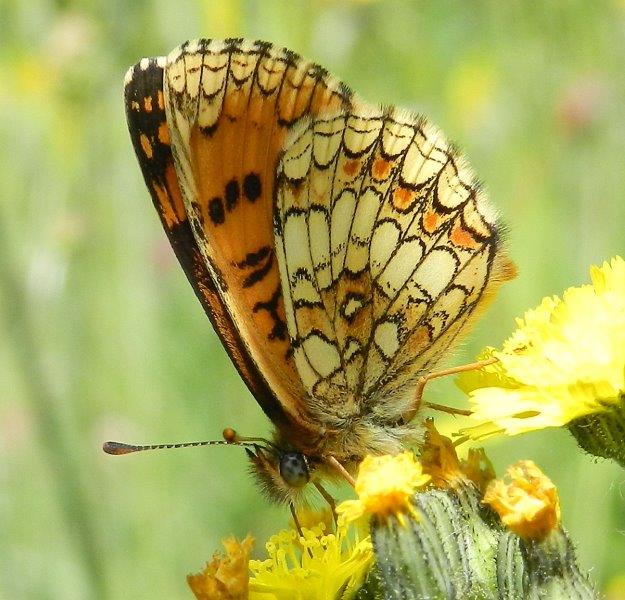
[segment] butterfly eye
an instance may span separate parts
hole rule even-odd
[[[280,474],[284,481],[290,486],[296,488],[304,487],[310,481],[310,474],[306,458],[303,454],[295,452],[290,452],[281,454],[279,466]]]

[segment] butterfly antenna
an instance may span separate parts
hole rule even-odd
[[[241,437],[231,428],[226,428],[222,433],[224,440],[219,440],[199,441],[179,443],[153,444],[149,445],[136,445],[113,441],[108,441],[103,444],[103,451],[108,454],[113,455],[120,455],[151,450],[172,449],[218,445],[233,445],[245,447],[259,447],[259,442],[265,445],[266,449],[278,450],[277,446],[271,442],[262,438],[248,437]]]
[[[103,444],[103,451],[108,454],[115,455],[120,455],[150,450],[172,449],[213,445],[231,445],[229,444],[242,445],[235,442],[230,442],[223,440],[213,440],[211,441],[202,441],[178,443],[143,445],[135,445],[113,441],[108,441]]]

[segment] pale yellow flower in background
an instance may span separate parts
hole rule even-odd
[[[608,583],[605,590],[605,600],[625,600],[625,572],[613,577]]]
[[[467,130],[477,130],[484,125],[486,120],[492,117],[492,106],[496,99],[498,83],[495,66],[489,56],[477,54],[469,54],[452,67],[447,77],[448,82],[446,95],[450,113],[456,116],[460,126]]]
[[[303,536],[299,538],[294,530],[284,530],[271,537],[266,546],[269,558],[263,561],[251,560],[248,565],[252,573],[249,585],[249,600],[350,600],[359,589],[373,560],[373,554],[370,537],[360,538],[355,528],[348,531],[346,524],[339,523],[336,532],[326,534],[324,523],[312,528],[302,528]]]
[[[501,480],[495,480],[490,483],[483,498],[483,502],[491,506],[499,515],[503,524],[509,529],[524,539],[531,539],[540,540],[560,525],[560,505],[557,490],[555,486],[532,461],[524,460],[508,468],[507,473],[512,482],[508,484]]]
[[[408,512],[416,516],[412,498],[416,491],[427,484],[430,480],[430,476],[423,473],[422,466],[415,458],[411,452],[406,452],[393,456],[367,456],[360,464],[355,486],[355,491],[358,496],[358,500],[346,500],[337,507],[337,514],[348,523],[354,521],[365,515],[375,515],[383,517],[391,515],[396,515],[402,518],[403,513]]]
[[[480,370],[461,374],[457,384],[470,395],[474,419],[483,422],[477,426],[463,429],[459,433],[475,439],[498,433],[513,435],[547,427],[564,425],[577,418],[606,410],[623,402],[625,390],[625,261],[619,256],[599,267],[593,266],[590,271],[592,284],[567,289],[562,296],[545,298],[538,307],[527,312],[522,319],[517,320],[518,328],[504,344],[500,352],[489,347],[480,358],[496,357],[498,361]]]

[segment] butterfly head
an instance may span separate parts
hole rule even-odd
[[[251,462],[252,472],[260,483],[262,488],[271,499],[281,503],[293,503],[298,504],[303,498],[306,486],[310,482],[314,467],[310,458],[304,454],[293,450],[281,448],[278,444],[258,445],[252,448],[246,447],[246,451]]]

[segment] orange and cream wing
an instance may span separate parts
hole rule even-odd
[[[379,109],[354,98],[350,107],[303,120],[291,130],[279,165],[275,224],[276,247],[286,308],[286,321],[292,341],[296,367],[320,419],[331,425],[351,416],[368,414],[379,422],[396,423],[413,409],[416,378],[432,370],[437,362],[502,282],[514,276],[514,268],[502,247],[495,211],[488,202],[464,160],[445,139],[440,131],[422,119],[397,109]]]
[[[345,86],[317,66],[286,50],[273,48],[270,44],[236,39],[221,41],[199,40],[187,43],[172,52],[165,61],[162,89],[167,128],[177,187],[172,211],[192,233],[195,251],[199,252],[207,276],[219,300],[219,309],[226,317],[217,325],[230,337],[235,337],[245,363],[265,385],[280,406],[291,426],[299,424],[306,431],[316,431],[304,400],[306,395],[292,357],[274,245],[273,218],[276,166],[289,127],[303,117],[349,106],[351,95]],[[253,381],[250,388],[256,396],[258,387]],[[241,371],[239,358],[230,353]],[[242,373],[249,385],[251,377]]]

